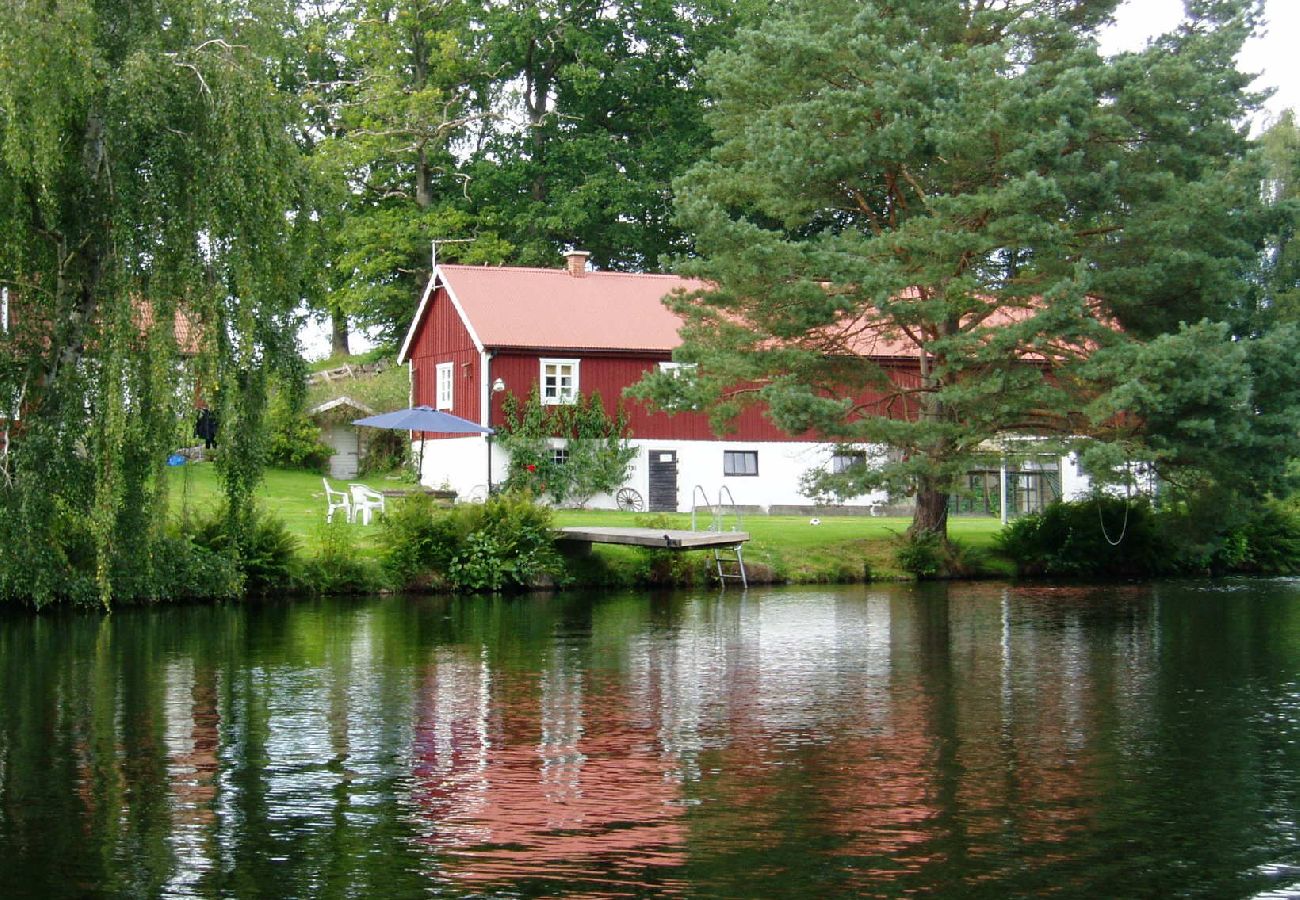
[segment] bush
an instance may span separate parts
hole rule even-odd
[[[938,578],[946,574],[947,551],[941,534],[933,531],[925,531],[918,534],[907,533],[901,537],[895,548],[895,559],[900,568],[921,580]]]
[[[1248,520],[1241,532],[1244,551],[1240,569],[1265,574],[1300,574],[1300,514],[1277,501],[1268,501],[1260,506]]]
[[[0,599],[41,607],[54,602],[65,602],[80,606],[99,606],[101,602],[96,576],[97,559],[88,521],[60,509],[52,519],[50,530],[40,536],[28,535],[26,539],[0,541]],[[194,543],[184,534],[172,532],[164,534],[145,534],[115,554],[110,561],[113,601],[117,603],[149,602],[172,599],[209,599],[238,597],[244,580],[232,560]],[[5,534],[9,511],[0,509],[0,534]]]
[[[232,599],[240,596],[244,588],[244,579],[238,566],[232,559],[199,545],[184,535],[174,534],[164,538],[154,551],[155,562],[152,585],[139,585],[139,589],[131,593],[125,578],[120,586],[135,599]]]
[[[385,473],[400,470],[411,475],[411,481],[415,480],[411,462],[409,433],[377,429],[367,429],[370,433],[366,435],[365,450],[360,467],[360,474]]]
[[[302,578],[305,587],[315,593],[331,595],[371,593],[381,589],[384,585],[383,575],[375,563],[358,554],[356,544],[356,529],[341,520],[318,525],[317,534],[319,552],[305,562]]]
[[[399,584],[426,586],[436,579],[457,591],[497,591],[535,587],[563,577],[563,564],[553,545],[551,512],[523,495],[502,495],[489,498],[485,503],[459,505],[446,510],[436,507],[431,498],[417,495],[400,503],[381,522],[379,541],[385,565]]]
[[[282,392],[273,399],[267,411],[267,427],[268,433],[267,458],[270,464],[278,467],[323,472],[334,452],[332,448],[322,441],[320,428],[309,419],[301,409],[295,409],[286,395]]]
[[[1041,512],[1014,519],[996,538],[999,548],[1014,561],[1020,574],[1059,577],[1143,577],[1161,574],[1169,570],[1170,552],[1149,502],[1144,497],[1131,500],[1104,496],[1084,500],[1054,503]]]
[[[625,413],[621,406],[613,417],[606,412],[600,394],[580,395],[570,404],[545,406],[536,388],[525,402],[510,394],[504,402],[504,422],[499,426],[497,441],[510,457],[510,468],[503,486],[504,491],[550,496],[557,505],[567,504],[582,506],[595,494],[614,492],[624,482],[637,451],[627,441],[628,427]],[[564,440],[563,448],[552,448],[552,440]]]
[[[220,511],[197,523],[192,539],[196,545],[226,558],[236,566],[243,579],[243,591],[245,595],[264,596],[277,592],[295,590],[300,584],[297,556],[298,543],[283,521],[260,511],[254,517],[252,526],[236,540],[227,532],[227,517]]]

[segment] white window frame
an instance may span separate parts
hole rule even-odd
[[[684,363],[669,361],[662,361],[658,363],[659,371],[676,379],[692,378],[697,368],[697,363]],[[664,405],[664,409],[675,410],[693,410],[698,408],[694,403],[672,401]]]
[[[454,393],[454,363],[438,363],[435,368],[436,376],[436,408],[440,410],[449,410],[453,409]]]
[[[539,377],[539,393],[543,405],[563,405],[575,403],[579,392],[579,359],[541,358],[540,362]],[[548,386],[548,367],[555,370],[549,375],[554,381],[554,386]],[[567,378],[568,384],[564,383]],[[567,369],[567,374],[563,373]]]
[[[866,450],[851,449],[832,453],[830,467],[833,474],[843,474],[851,470],[859,468],[865,469],[868,463]]]

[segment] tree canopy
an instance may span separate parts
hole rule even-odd
[[[7,292],[12,319],[0,369],[0,392],[15,439],[5,457],[4,484],[0,492],[4,593],[42,601],[61,595],[81,599],[152,595],[166,523],[164,460],[177,442],[177,422],[190,423],[196,391],[219,413],[227,446],[225,474],[233,534],[251,513],[249,499],[258,471],[261,400],[269,367],[296,356],[291,312],[298,294],[291,247],[295,157],[286,126],[290,112],[276,93],[246,31],[257,25],[242,3],[219,0],[164,0],[144,5],[126,0],[14,0],[0,20],[0,235],[0,280]]]
[[[716,148],[676,184],[678,224],[694,236],[697,256],[683,260],[682,271],[711,280],[716,289],[674,300],[687,322],[679,359],[698,364],[691,400],[710,409],[721,426],[746,403],[764,403],[773,421],[792,434],[811,429],[836,440],[890,445],[902,452],[840,475],[840,487],[852,494],[885,484],[915,494],[914,532],[945,532],[948,501],[973,457],[1016,435],[1095,438],[1090,446],[1125,441],[1118,457],[1185,463],[1190,440],[1247,447],[1218,428],[1226,417],[1251,432],[1252,374],[1249,348],[1235,348],[1264,229],[1258,185],[1241,175],[1250,149],[1244,119],[1258,101],[1233,59],[1255,24],[1256,9],[1248,2],[1192,2],[1186,22],[1142,51],[1106,58],[1098,50],[1097,30],[1109,21],[1118,0],[902,0],[796,0],[711,58],[705,70]],[[1161,375],[1191,357],[1206,361],[1205,371],[1183,366],[1179,391],[1156,391]],[[681,379],[651,378],[643,391],[663,400],[682,390]],[[901,376],[872,354],[911,360],[915,377]],[[1200,428],[1187,431],[1182,412],[1200,409]],[[1179,443],[1178,452],[1152,453],[1152,442]],[[1157,405],[1131,404],[1141,385]],[[870,392],[886,397],[866,407],[855,399]]]

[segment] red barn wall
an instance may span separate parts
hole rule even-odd
[[[412,366],[413,405],[427,405],[436,409],[436,366],[441,363],[454,363],[453,405],[449,412],[475,422],[480,422],[481,398],[480,355],[468,331],[444,289],[439,287],[427,305],[423,319],[417,328],[409,354]]]
[[[412,364],[413,404],[436,407],[436,365],[453,362],[455,375],[452,414],[481,423],[481,357],[464,323],[442,287],[431,299],[415,332],[409,355]],[[507,391],[492,395],[490,425],[503,421],[503,403],[508,394],[526,398],[539,382],[541,358],[579,359],[579,390],[585,394],[599,392],[607,409],[613,411],[625,390],[670,357],[646,353],[638,355],[596,354],[559,350],[543,353],[532,351],[498,351],[490,355],[489,379],[502,379]],[[683,412],[672,415],[649,411],[641,401],[623,400],[633,438],[673,440],[712,440],[717,438],[703,413]],[[741,413],[727,437],[732,440],[777,442],[793,439],[766,420],[761,407],[750,407]],[[882,415],[911,419],[916,411],[901,403],[886,408],[883,394],[868,392],[858,398],[860,403]],[[911,387],[920,383],[916,363],[901,362],[889,371],[895,383]]]
[[[579,359],[579,390],[586,395],[599,392],[607,410],[613,411],[627,387],[637,382],[668,356],[596,356],[558,352],[545,354],[545,358]],[[640,400],[623,399],[631,433],[634,438],[673,440],[717,440],[704,413],[681,412],[674,415],[649,411]],[[521,398],[529,395],[539,381],[541,354],[500,352],[491,360],[491,379],[502,378],[507,390],[493,397],[492,423],[500,423],[503,418],[502,404],[506,395],[512,393]],[[727,440],[787,442],[794,439],[767,420],[761,407],[749,407],[734,421],[734,431],[726,434]],[[889,410],[882,406],[883,394],[866,392],[858,401],[877,410],[877,414],[913,418],[916,412],[899,405]],[[915,365],[902,364],[890,372],[896,383],[912,385],[920,380]],[[815,436],[803,436],[814,441]]]

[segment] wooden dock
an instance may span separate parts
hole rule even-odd
[[[709,549],[739,546],[750,539],[748,532],[734,531],[729,532],[681,530],[629,527],[568,526],[557,529],[557,540],[590,545],[595,543],[616,544],[675,550]]]

